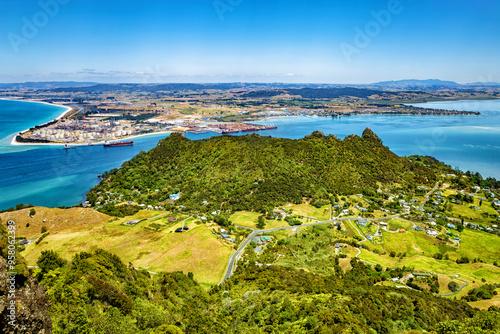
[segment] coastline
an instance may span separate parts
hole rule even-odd
[[[28,100],[18,99],[0,98],[0,100],[13,101],[19,101],[31,103],[35,103],[44,104],[52,106],[56,106],[65,108],[65,110],[57,117],[44,123],[36,125],[37,126],[43,125],[54,121],[62,119],[66,114],[75,109],[75,108],[71,106],[61,105],[63,104],[50,103],[42,101]],[[7,137],[7,138],[11,136],[10,145],[16,146],[25,145],[42,145],[35,143],[21,143],[16,141],[16,137],[24,133],[29,130],[29,128],[15,133]],[[42,144],[55,145],[50,143],[44,143]],[[56,145],[61,145],[60,143]]]
[[[96,142],[91,145],[88,145],[88,143],[24,143],[16,141],[16,137],[24,133],[30,129],[25,129],[25,130],[12,134],[8,137],[12,136],[10,143],[11,146],[64,146],[66,144],[70,147],[103,145],[105,141]],[[54,121],[62,119],[66,114],[75,109],[74,107],[55,103],[50,103],[41,101],[27,100],[18,99],[0,98],[0,100],[15,101],[20,101],[32,103],[39,103],[54,106],[62,107],[66,108],[59,116],[51,120],[41,124],[36,125],[38,126],[43,125]],[[169,134],[173,131],[160,131],[156,132],[136,135],[119,138],[110,140],[109,142],[113,142],[122,140],[126,140],[146,136],[164,134]]]
[[[10,146],[63,146],[66,144],[71,147],[82,146],[102,145],[105,141],[96,142],[91,145],[87,143],[25,143],[16,141],[16,137],[28,131],[30,129],[27,129],[11,135]],[[65,115],[76,108],[75,107],[54,103],[50,103],[42,101],[17,99],[0,98],[0,100],[16,101],[20,101],[32,103],[38,103],[67,108],[59,116],[52,120],[38,125],[44,125],[51,122],[62,119]],[[271,121],[273,119],[288,117],[333,117],[335,116],[305,115],[274,115],[270,116],[264,116],[255,120],[257,122]],[[150,133],[130,136],[109,140],[112,142],[122,140],[126,140],[145,136],[161,134],[169,134],[173,131],[161,131]],[[383,114],[375,113],[371,115],[405,115],[407,114],[391,113]],[[356,114],[352,115],[340,115],[334,117],[340,117],[348,116],[350,117],[359,115],[361,114]],[[406,116],[423,116],[426,114],[409,114]],[[454,102],[467,101],[478,101],[476,100],[458,100]],[[461,115],[463,116],[467,115],[474,116],[474,113]],[[435,102],[450,102],[446,100],[441,101],[432,101]],[[451,114],[447,116],[454,116],[457,114]],[[404,105],[412,105],[406,103]],[[360,115],[366,115],[365,113]]]
[[[103,141],[92,143],[92,145],[88,145],[88,143],[22,143],[15,141],[17,134],[12,138],[10,145],[17,146],[65,146],[66,144],[70,147],[91,146],[97,146],[102,145],[106,142]],[[160,132],[155,132],[143,134],[136,135],[125,137],[109,140],[110,143],[116,142],[116,141],[132,139],[147,136],[165,134],[171,134],[173,131],[158,131]]]
[[[66,110],[59,115],[59,116],[54,119],[39,125],[42,125],[50,122],[56,120],[58,120],[65,116],[65,114],[74,109],[74,107],[56,103],[50,103],[42,101],[30,100],[17,99],[7,98],[0,98],[0,100],[13,101],[19,101],[31,103],[35,103],[44,104],[52,106],[56,106],[66,108]],[[24,130],[19,133],[21,133],[26,131],[28,130]]]

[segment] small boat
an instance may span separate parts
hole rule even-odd
[[[111,147],[128,146],[133,145],[133,141],[128,141],[124,142],[120,142],[110,143],[106,142],[102,145],[105,147]]]

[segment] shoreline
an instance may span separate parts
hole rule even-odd
[[[9,142],[10,147],[11,146],[65,146],[66,144],[70,147],[89,146],[95,146],[103,145],[106,141],[95,142],[91,142],[92,145],[88,145],[88,143],[25,143],[16,141],[16,137],[24,133],[29,130],[29,128],[15,133],[6,138],[12,137]],[[55,103],[51,103],[40,101],[18,99],[0,98],[0,100],[15,101],[20,101],[32,103],[37,103],[66,108],[59,116],[51,120],[41,124],[35,125],[36,126],[41,126],[54,121],[62,119],[65,115],[76,108],[74,107]],[[136,135],[121,138],[113,139],[109,140],[110,143],[115,141],[126,140],[140,137],[153,135],[170,134],[173,132],[171,131],[160,131],[156,132]]]
[[[20,143],[15,140],[17,135],[12,138],[10,145],[15,146],[64,146],[66,145],[70,147],[94,146],[104,145],[105,141],[96,142],[92,142],[90,146],[88,143]],[[126,140],[153,135],[170,134],[173,132],[171,131],[161,131],[157,132],[135,135],[116,139],[112,139],[108,141],[109,143],[118,142],[116,141]]]
[[[55,103],[50,103],[42,101],[28,100],[18,99],[0,98],[0,100],[13,101],[19,101],[31,103],[36,103],[43,104],[65,108],[65,110],[57,117],[44,123],[35,125],[35,126],[39,126],[44,125],[51,122],[62,119],[66,114],[75,109],[74,107]],[[41,144],[33,143],[21,143],[16,141],[16,137],[30,130],[30,128],[14,133],[6,137],[9,138],[11,135],[10,145],[14,146],[27,145],[36,145],[45,144],[54,145],[49,143],[39,143]]]
[[[105,141],[96,142],[91,145],[87,143],[25,143],[16,141],[17,136],[29,131],[29,128],[11,135],[10,146],[65,146],[66,144],[73,147],[80,146],[87,146],[102,145]],[[49,121],[35,126],[41,126],[54,121],[62,119],[65,115],[76,108],[71,106],[67,106],[62,104],[52,103],[41,101],[17,99],[0,98],[0,100],[15,101],[20,101],[32,103],[38,103],[66,108],[58,117]],[[341,117],[348,116],[369,115],[367,114],[356,114],[352,115],[325,116],[315,115],[282,115],[264,116],[253,121],[259,122],[268,121],[275,118],[290,117]],[[173,131],[160,131],[151,133],[136,135],[110,140],[110,142],[125,140],[151,135],[164,134],[169,134]],[[469,114],[458,114],[444,115],[447,116],[474,116],[474,111]],[[411,114],[407,114],[407,116],[442,116],[440,115]],[[391,115],[391,113],[370,113],[370,115]],[[477,100],[469,100],[465,99],[463,100],[457,100],[453,102],[466,101],[479,101]],[[448,102],[448,100],[444,100],[442,101],[432,101],[435,102]],[[395,115],[401,116],[406,114],[396,114]],[[406,105],[412,105],[409,103],[403,103]],[[431,102],[422,102],[426,104]],[[495,101],[499,99],[491,99]]]
[[[51,122],[55,120],[58,120],[65,116],[66,112],[67,113],[75,107],[73,107],[56,103],[50,103],[42,101],[31,100],[15,99],[4,98],[0,98],[0,100],[13,101],[19,101],[31,103],[35,103],[44,104],[52,106],[56,106],[65,108],[67,109],[63,112],[57,117],[56,118],[41,124],[35,125],[37,126],[45,124]],[[24,130],[20,132],[24,132],[28,130]]]

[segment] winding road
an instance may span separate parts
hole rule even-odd
[[[358,245],[368,240],[355,225],[352,221],[363,219],[359,217],[346,217],[344,218],[336,218],[329,220],[305,224],[298,226],[287,226],[261,230],[239,225],[234,225],[237,227],[247,229],[252,231],[236,251],[231,255],[223,278],[219,285],[223,284],[228,279],[232,276],[238,261],[242,253],[255,236],[279,230],[291,230],[296,228],[332,223],[338,221],[348,221],[352,227],[360,236],[363,240],[359,241]],[[456,274],[448,274],[428,272],[432,274],[449,275],[454,275],[456,279],[462,281],[464,284],[459,287],[455,292],[443,294],[433,294],[439,296],[450,296],[456,294],[468,285],[466,281],[459,279],[460,275]],[[355,248],[358,252],[355,257],[361,261],[372,265],[376,265],[376,263],[357,258],[361,253],[361,248]],[[438,187],[439,183],[436,183],[435,187],[425,196],[426,200]],[[394,216],[375,218],[370,219],[390,219],[399,217],[399,215],[394,215]],[[414,289],[406,285],[404,281],[400,281],[404,284],[404,287]]]
[[[418,207],[418,210],[423,210],[423,207],[429,199],[429,198],[432,194],[434,192],[438,189],[439,185],[439,180],[435,185],[424,197],[425,197],[425,201]]]
[[[336,222],[336,221],[357,220],[364,219],[362,218],[357,218],[348,217],[344,218],[336,218],[329,220],[323,221],[319,221],[312,223],[304,224],[297,226],[288,226],[273,228],[271,229],[259,230],[248,227],[237,225],[234,226],[241,228],[244,228],[252,231],[252,232],[232,255],[229,259],[227,268],[223,278],[219,285],[223,284],[225,281],[231,277],[233,273],[237,263],[243,251],[253,238],[258,235],[280,230],[289,230],[294,229],[298,227],[305,227],[319,225]],[[395,216],[376,218],[369,218],[372,219],[390,219],[398,217],[397,215]]]

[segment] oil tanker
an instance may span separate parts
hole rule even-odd
[[[108,143],[109,142],[103,143],[104,147],[111,147],[128,146],[133,145],[133,141],[126,141],[124,142]]]

